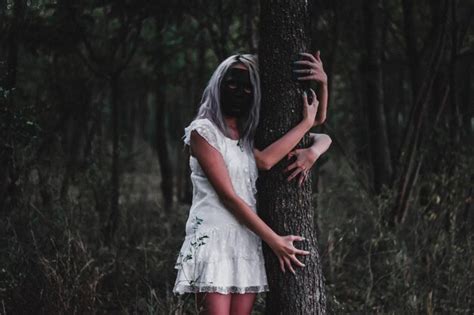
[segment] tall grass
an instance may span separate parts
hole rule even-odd
[[[0,258],[0,313],[12,314],[196,314],[193,295],[173,296],[172,289],[176,276],[174,264],[184,237],[184,228],[190,206],[176,203],[172,209],[163,209],[159,191],[159,172],[151,148],[139,146],[136,160],[128,161],[135,167],[122,174],[120,206],[121,216],[120,228],[112,246],[106,246],[102,240],[103,219],[108,206],[108,162],[99,158],[73,176],[64,190],[60,189],[65,171],[58,163],[38,162],[23,171],[18,184],[18,197],[14,206],[4,212],[0,220],[1,253]],[[458,151],[449,157],[453,162],[435,172],[425,172],[420,177],[411,201],[407,219],[402,225],[391,228],[384,225],[384,218],[395,200],[395,192],[387,188],[380,196],[374,196],[364,190],[364,183],[354,175],[346,162],[333,155],[322,174],[325,184],[315,199],[320,236],[320,246],[330,305],[330,313],[409,314],[415,313],[438,314],[467,314],[473,312],[473,215],[471,211],[472,160],[469,152]],[[265,294],[260,294],[253,314],[263,314]]]

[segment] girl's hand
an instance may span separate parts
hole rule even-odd
[[[313,126],[316,116],[318,108],[319,102],[317,98],[316,94],[313,89],[310,89],[312,94],[312,100],[311,104],[308,104],[308,100],[306,91],[304,91],[303,96],[304,105],[303,110],[303,121],[307,122],[310,128]]]
[[[318,50],[314,55],[307,53],[301,53],[299,54],[308,58],[308,59],[299,60],[294,62],[294,64],[298,64],[307,66],[307,69],[294,69],[293,71],[297,74],[304,75],[297,78],[299,80],[312,80],[318,83],[323,85],[327,85],[328,80],[327,75],[324,70],[322,61],[320,57],[320,51]]]
[[[310,133],[310,136],[313,141],[313,143],[310,147],[302,149],[296,149],[292,151],[287,155],[287,160],[296,155],[296,160],[291,164],[286,167],[282,172],[287,172],[293,170],[293,173],[288,177],[288,181],[292,180],[295,177],[299,174],[299,178],[298,182],[300,187],[307,178],[309,173],[310,169],[319,157],[325,153],[329,148],[332,142],[332,140],[329,135],[322,133]]]
[[[292,151],[288,154],[287,159],[289,159],[294,156],[297,157],[295,161],[284,169],[284,174],[292,170],[294,171],[291,174],[286,180],[290,181],[294,178],[299,174],[300,174],[298,181],[300,188],[302,184],[308,176],[309,172],[311,168],[315,162],[322,154],[318,152],[312,147],[303,149],[296,149]]]
[[[297,266],[304,267],[305,265],[298,260],[295,255],[309,255],[311,252],[295,248],[292,241],[301,241],[306,239],[300,236],[290,235],[286,236],[279,236],[269,245],[278,258],[282,272],[285,273],[285,265],[294,275],[295,271],[291,263],[294,262]]]

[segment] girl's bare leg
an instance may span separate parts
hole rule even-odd
[[[196,300],[196,307],[199,315],[228,315],[230,311],[231,299],[231,294],[223,294],[215,292],[200,292],[195,294]]]
[[[230,295],[232,295],[230,310],[230,315],[249,315],[251,314],[256,297],[256,293],[249,293],[241,294],[235,293]]]

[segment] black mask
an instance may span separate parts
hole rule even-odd
[[[229,68],[226,73],[222,81],[220,89],[221,99],[221,109],[224,115],[234,117],[242,117],[248,114],[251,108],[253,99],[253,91],[248,70],[237,68]]]

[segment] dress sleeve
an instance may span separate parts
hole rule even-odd
[[[200,136],[201,136],[212,146],[220,152],[221,146],[221,140],[216,126],[212,122],[207,119],[197,119],[192,121],[190,125],[185,128],[185,133],[183,138],[185,145],[190,145],[191,133],[194,130],[198,132]]]

